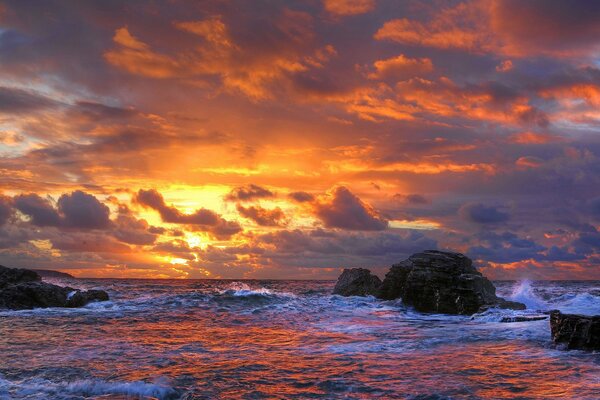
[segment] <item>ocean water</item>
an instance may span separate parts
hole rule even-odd
[[[567,351],[551,343],[548,320],[508,323],[499,322],[506,316],[537,315],[551,309],[588,314],[600,314],[600,282],[495,282],[500,295],[526,303],[530,309],[521,312],[493,310],[473,317],[420,314],[395,301],[380,301],[373,298],[346,298],[330,295],[334,281],[239,281],[97,280],[53,281],[82,288],[101,288],[108,291],[112,301],[92,304],[80,309],[53,309],[0,312],[0,399],[13,399],[319,399],[600,399],[600,353]]]

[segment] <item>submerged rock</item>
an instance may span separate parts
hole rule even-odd
[[[382,299],[389,300],[401,298],[405,304],[412,306],[418,311],[425,312],[469,315],[490,308],[506,308],[520,310],[526,309],[524,304],[505,300],[496,296],[496,290],[493,284],[476,269],[469,258],[459,253],[433,250],[428,250],[411,256],[406,260],[392,266],[380,285],[376,284],[379,280],[366,269],[345,270],[339,278],[333,293],[345,295],[362,295],[373,294]]]
[[[522,316],[510,316],[502,317],[500,320],[501,323],[528,322],[548,319],[548,315],[534,315],[528,316],[524,315]]]
[[[596,316],[591,316],[572,314],[564,314],[557,310],[553,310],[550,315],[550,320],[551,334],[552,338],[555,343],[565,343],[568,349],[600,350],[600,315]]]
[[[365,296],[378,294],[377,292],[381,284],[381,280],[367,269],[361,268],[354,268],[350,269],[344,269],[335,286],[333,293],[344,296]]]
[[[81,307],[93,301],[105,301],[109,299],[108,294],[101,290],[96,290],[82,291],[69,287],[63,287],[41,281],[41,278],[35,271],[23,269],[17,269],[0,266],[0,308],[17,310],[52,307]]]

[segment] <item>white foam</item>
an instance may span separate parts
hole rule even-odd
[[[556,308],[565,313],[570,313],[592,315],[600,315],[600,296],[596,296],[589,293],[581,293],[579,294],[566,294],[559,297],[550,303],[551,308]]]
[[[528,309],[541,310],[548,310],[548,304],[541,299],[534,293],[533,288],[529,280],[524,280],[519,283],[515,288],[510,296],[510,300],[520,302],[526,305]]]
[[[258,296],[272,296],[291,297],[295,297],[292,293],[282,293],[273,291],[263,287],[253,289],[248,285],[244,283],[238,282],[234,282],[225,289],[220,291],[221,294],[230,294],[237,297]]]
[[[70,381],[63,381],[55,382],[40,378],[33,378],[15,382],[4,379],[0,375],[0,399],[17,398],[66,398],[65,395],[88,396],[113,395],[138,396],[151,397],[159,399],[171,399],[177,396],[177,391],[167,384],[166,380],[159,379],[152,383],[140,381],[117,381],[111,382],[99,379],[89,379]]]

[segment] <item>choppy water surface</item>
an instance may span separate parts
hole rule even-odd
[[[73,310],[53,309],[0,313],[0,399],[108,399],[126,395],[136,398],[184,399],[339,398],[357,399],[380,398],[433,399],[600,399],[600,354],[562,350],[551,344],[548,321],[500,323],[501,318],[516,312],[494,311],[473,318],[418,314],[396,302],[384,302],[369,298],[345,298],[330,295],[334,282],[319,281],[242,281],[79,280],[59,282],[83,288],[102,288],[108,290],[113,301]],[[600,282],[496,282],[499,294],[524,302],[532,309],[518,314],[533,314],[538,310],[560,309],[566,312],[600,314]]]

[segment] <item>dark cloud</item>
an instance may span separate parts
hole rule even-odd
[[[292,192],[288,194],[288,197],[293,200],[300,203],[312,202],[316,198],[311,194],[306,192],[300,191],[296,191],[298,192]]]
[[[316,230],[312,231],[290,230],[285,230],[266,234],[255,238],[255,245],[260,247],[267,243],[267,250],[263,250],[260,254],[261,259],[264,264],[268,263],[266,258],[282,265],[308,268],[312,267],[349,266],[363,266],[388,268],[390,264],[395,263],[418,251],[437,248],[437,242],[420,232],[414,231],[404,231],[399,233],[383,232],[357,232]]]
[[[237,208],[238,212],[244,217],[251,219],[259,225],[264,226],[279,226],[283,224],[285,219],[285,216],[283,212],[280,208],[271,209],[267,209],[257,206],[244,207],[238,204]]]
[[[600,217],[600,197],[598,197],[593,199],[589,200],[588,205],[591,214],[597,217]]]
[[[575,0],[567,2],[559,0],[531,0],[527,1],[511,0],[494,1],[492,11],[492,23],[498,34],[507,39],[511,45],[522,51],[565,52],[571,52],[582,48],[598,46],[597,38],[600,34],[600,6],[597,2],[584,0]]]
[[[45,199],[36,194],[26,194],[15,196],[14,200],[15,206],[19,211],[31,218],[32,225],[41,226],[49,226],[79,229],[106,229],[111,226],[110,215],[110,211],[108,207],[102,203],[94,196],[78,190],[71,193],[61,195],[57,203],[57,209],[52,205],[48,199]]]
[[[318,203],[314,205],[314,211],[316,216],[321,219],[326,227],[331,228],[338,228],[352,230],[382,230],[386,229],[388,225],[388,221],[380,215],[370,206],[362,201],[345,187],[337,187],[326,200]]]
[[[4,225],[9,219],[13,213],[12,202],[10,198],[5,196],[0,196],[0,226]]]
[[[0,87],[0,113],[6,113],[17,114],[26,113],[54,106],[58,104],[52,100],[38,94],[17,88],[4,87]]]
[[[136,218],[131,214],[120,214],[114,221],[115,228],[113,232],[113,236],[120,241],[126,243],[136,245],[151,245],[157,240],[158,233],[153,230],[145,220]]]
[[[53,226],[57,227],[61,225],[63,221],[61,216],[56,209],[50,202],[49,200],[32,193],[33,194],[24,194],[13,197],[15,208],[31,218],[31,223],[37,226],[43,227],[44,226]]]
[[[459,212],[462,217],[467,220],[473,222],[480,224],[491,224],[505,222],[509,220],[510,216],[508,213],[504,212],[493,206],[487,206],[480,203],[467,203],[460,208]]]
[[[254,184],[250,184],[248,185],[234,188],[225,198],[230,201],[248,201],[256,199],[267,198],[271,198],[275,196],[273,192],[267,189]]]
[[[63,215],[64,226],[72,228],[87,229],[105,229],[109,227],[111,223],[110,218],[110,209],[102,203],[94,196],[78,190],[68,194],[64,194],[59,198],[57,203],[59,212]]]
[[[160,214],[163,221],[168,223],[183,224],[194,226],[200,230],[209,232],[213,234],[217,237],[227,238],[237,233],[241,232],[242,228],[237,222],[229,221],[224,219],[216,213],[207,209],[201,208],[190,214],[183,214],[176,208],[166,204],[162,195],[157,191],[153,189],[147,190],[140,189],[136,194],[134,199],[137,203],[155,210]]]
[[[419,194],[396,194],[395,193],[394,198],[412,205],[417,205],[428,204],[429,200],[424,196]]]

